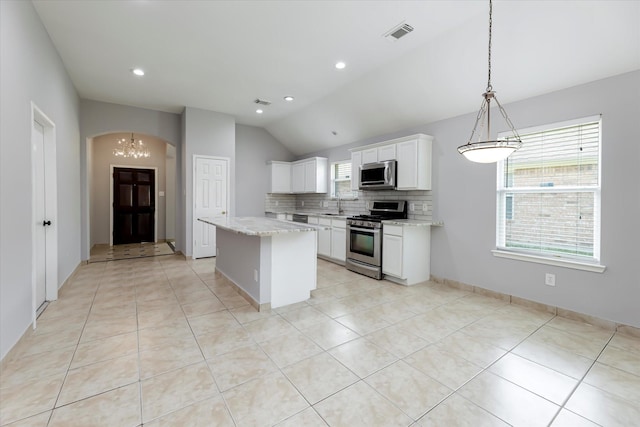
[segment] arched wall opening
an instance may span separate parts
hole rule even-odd
[[[137,132],[133,131],[109,133],[92,137],[87,140],[87,153],[89,221],[89,250],[96,245],[110,244],[112,240],[113,221],[112,210],[113,195],[111,186],[113,181],[112,171],[114,167],[125,167],[151,169],[156,171],[155,194],[155,223],[154,242],[175,241],[176,219],[176,148],[166,141],[156,136]],[[132,132],[136,140],[142,140],[145,147],[149,150],[150,156],[146,158],[137,158],[115,156],[114,151],[118,140],[130,141]]]

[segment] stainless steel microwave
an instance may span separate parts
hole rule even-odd
[[[396,189],[396,177],[397,179],[396,168],[397,163],[396,160],[389,160],[387,161],[364,164],[360,166],[360,179],[359,190],[371,190]]]

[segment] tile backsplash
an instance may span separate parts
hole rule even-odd
[[[341,200],[340,203],[345,215],[368,214],[370,202],[377,200],[407,200],[408,218],[413,219],[431,221],[433,208],[431,191],[400,191],[390,190],[388,191],[360,191],[356,200]],[[265,212],[306,212],[321,213],[325,212],[338,213],[338,200],[330,198],[327,194],[265,194]]]

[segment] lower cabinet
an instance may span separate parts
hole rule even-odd
[[[318,230],[317,249],[317,255],[330,260],[344,262],[346,259],[346,220],[342,219],[334,219],[322,217],[315,217],[309,216],[309,223],[321,225],[331,228],[324,230]]]
[[[344,262],[346,261],[346,220],[340,219],[331,220],[332,224],[331,235],[331,258]]]
[[[327,257],[331,257],[331,229],[324,230],[318,230],[318,248],[317,250],[318,254]],[[324,218],[318,218],[318,225],[331,226],[331,220]]]
[[[430,226],[390,225],[384,224],[383,229],[383,242],[382,249],[383,273],[391,280],[407,285],[412,285],[429,280],[430,276]]]

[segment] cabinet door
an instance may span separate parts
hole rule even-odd
[[[397,144],[397,182],[398,189],[415,189],[418,185],[418,153],[417,140],[413,140],[411,141],[402,142]]]
[[[317,182],[316,163],[315,159],[304,163],[305,176],[304,187],[304,192],[317,192]]]
[[[395,160],[396,158],[396,144],[389,144],[391,145],[380,147],[378,149],[378,161]]]
[[[325,230],[318,230],[318,254],[323,256],[330,257],[331,255],[331,229]]]
[[[373,148],[362,151],[362,164],[373,163],[378,161],[378,149],[376,148]]]
[[[360,182],[360,167],[362,163],[362,151],[356,152],[351,152],[351,190],[358,190]]]
[[[395,235],[383,234],[383,252],[382,256],[383,266],[383,273],[400,278],[403,278],[403,257],[403,238]]]
[[[271,184],[270,193],[291,193],[291,163],[274,163],[276,162],[270,164],[271,174]]]
[[[331,258],[333,258],[342,261],[346,261],[346,229],[338,228],[332,228],[331,233]]]
[[[292,166],[292,191],[295,193],[300,193],[304,192],[305,188],[305,163],[294,163]]]

